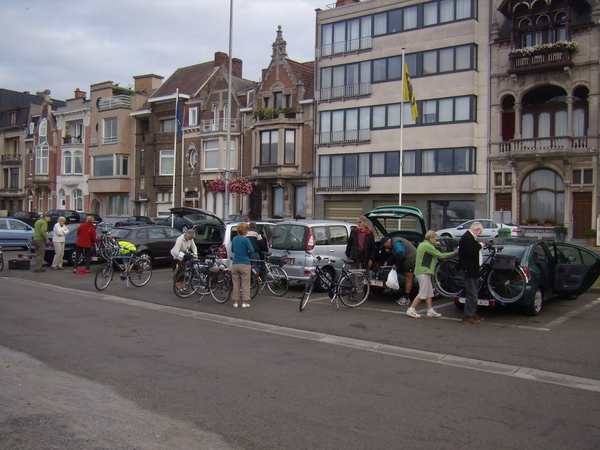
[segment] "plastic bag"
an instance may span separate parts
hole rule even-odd
[[[386,286],[390,289],[396,290],[400,289],[399,284],[396,270],[390,270],[389,274],[386,281]]]

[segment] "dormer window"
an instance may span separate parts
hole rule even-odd
[[[9,126],[13,126],[16,125],[17,119],[17,115],[16,111],[10,111],[8,114],[8,124]]]
[[[568,40],[567,26],[567,15],[565,7],[561,5],[559,8],[548,6],[542,2],[533,2],[533,5],[522,4],[516,9],[515,14],[516,30],[515,43],[517,48],[531,47],[554,43]]]

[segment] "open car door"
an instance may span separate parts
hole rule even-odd
[[[564,295],[580,295],[587,291],[595,282],[600,274],[600,256],[593,252],[581,247],[569,244],[561,243],[554,243],[553,247],[555,263],[554,272],[554,286],[556,293]]]

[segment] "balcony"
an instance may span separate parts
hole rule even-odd
[[[338,145],[362,143],[370,141],[370,129],[361,129],[359,130],[351,130],[328,132],[317,134],[317,145]]]
[[[319,101],[323,101],[336,99],[355,98],[362,96],[367,96],[371,94],[371,83],[362,83],[358,84],[326,88],[316,91],[317,99]]]
[[[366,190],[370,189],[370,177],[367,175],[357,175],[353,176],[343,176],[323,177],[319,177],[317,191],[329,191],[333,190],[344,191],[351,191]]]
[[[575,64],[571,61],[571,55],[574,50],[567,48],[546,48],[534,50],[529,53],[525,52],[528,48],[520,52],[521,49],[516,50],[509,54],[510,68],[507,73],[514,74],[524,74],[556,69],[563,69],[566,67],[571,67]],[[535,47],[530,48],[535,49]]]
[[[114,95],[116,96],[102,98],[98,100],[98,111],[105,111],[109,110],[122,108],[127,109],[131,109],[131,100],[130,95],[122,94],[120,95]]]
[[[2,166],[20,166],[22,163],[22,155],[18,154],[3,154],[0,162]]]
[[[585,137],[564,137],[554,137],[513,140],[492,144],[492,155],[503,156],[531,156],[543,154],[546,155],[579,154],[597,151],[597,147],[598,139]]]
[[[238,132],[238,119],[231,119],[229,122],[228,119],[211,119],[209,120],[202,120],[201,125],[202,133],[219,132],[226,132],[228,121],[230,124],[230,132]]]
[[[345,41],[341,41],[330,44],[326,44],[316,48],[317,58],[328,57],[336,55],[341,55],[349,53],[358,52],[362,50],[372,49],[372,36],[365,36],[365,37],[353,39]]]
[[[80,136],[75,137],[73,136],[67,136],[62,138],[63,142],[63,147],[65,146],[72,145],[77,147],[83,147],[83,138]]]
[[[20,188],[14,188],[10,187],[8,188],[4,188],[0,189],[0,198],[11,198],[18,197],[22,198],[26,196],[25,195],[24,189]]]

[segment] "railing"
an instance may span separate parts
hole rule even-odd
[[[98,111],[104,111],[112,109],[123,108],[130,109],[131,103],[130,95],[122,94],[113,96],[101,98],[98,102]]]
[[[510,68],[507,73],[523,73],[534,72],[547,69],[560,68],[567,66],[573,66],[571,59],[572,50],[566,49],[545,49],[539,50],[532,54],[527,55],[509,54]]]
[[[63,144],[67,145],[70,144],[83,144],[83,137],[80,136],[76,137],[70,136],[72,137],[64,137],[62,138],[63,142]]]
[[[353,176],[343,176],[323,177],[319,177],[318,182],[318,190],[365,190],[370,188],[370,177],[367,175],[355,175]]]
[[[4,188],[0,189],[0,197],[9,197],[20,196],[24,196],[25,192],[23,188],[16,188],[11,187],[7,188]]]
[[[373,47],[373,38],[370,36],[366,36],[361,38],[353,39],[346,41],[335,42],[331,44],[327,44],[317,47],[316,54],[317,52],[317,58],[321,58],[325,56],[340,55],[347,53],[356,52],[360,50],[365,50]]]
[[[553,137],[525,139],[505,141],[500,143],[492,144],[492,149],[493,153],[504,154],[526,154],[575,152],[579,153],[596,151],[597,139],[585,137]]]
[[[370,141],[370,129],[362,129],[358,130],[350,130],[330,132],[324,132],[317,135],[317,144],[323,145],[340,144],[349,143],[366,142]]]
[[[202,120],[201,123],[202,131],[203,133],[223,131],[227,131],[228,119],[212,119],[208,120]],[[234,132],[238,131],[238,119],[231,119],[230,124],[230,130]]]
[[[341,98],[350,98],[362,96],[366,96],[371,94],[371,84],[370,82],[364,83],[326,88],[317,91],[317,101]]]
[[[22,161],[22,155],[18,154],[3,154],[1,160],[2,164],[20,164]]]

